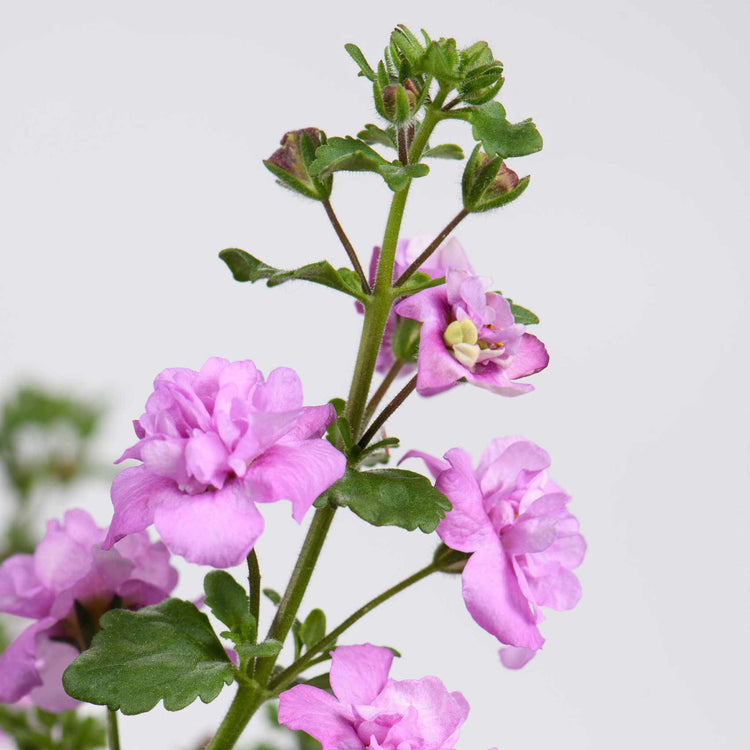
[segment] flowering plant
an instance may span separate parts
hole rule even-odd
[[[289,131],[265,164],[281,185],[322,205],[352,265],[338,269],[325,259],[291,270],[277,269],[236,247],[219,253],[236,281],[277,285],[297,280],[319,284],[352,298],[363,323],[349,394],[323,405],[305,405],[300,377],[287,366],[263,375],[252,362],[209,357],[198,370],[176,367],[160,372],[135,428],[137,440],[117,461],[138,461],[119,472],[110,489],[114,512],[108,530],[99,529],[84,511],[69,511],[62,525],[53,520],[34,554],[10,557],[0,568],[0,610],[37,620],[0,655],[0,702],[30,701],[48,711],[62,711],[83,701],[108,707],[110,747],[120,748],[116,713],[141,714],[161,702],[170,711],[213,700],[227,684],[237,683],[234,701],[207,747],[212,750],[233,748],[250,719],[267,700],[279,699],[279,722],[319,740],[325,750],[453,750],[469,708],[460,692],[450,692],[436,676],[397,681],[389,676],[393,651],[373,644],[337,644],[346,631],[375,607],[432,574],[461,574],[465,605],[476,622],[501,642],[500,662],[519,669],[542,648],[541,608],[570,609],[581,596],[573,571],[582,561],[586,546],[568,506],[569,496],[548,477],[548,453],[524,437],[497,437],[474,468],[468,452],[454,447],[441,459],[413,449],[404,458],[421,457],[434,478],[388,464],[399,440],[380,431],[412,393],[430,397],[467,383],[505,397],[533,391],[531,377],[548,366],[547,348],[530,330],[538,316],[494,289],[451,233],[470,214],[498,209],[520,198],[530,183],[505,162],[539,151],[543,141],[531,119],[513,124],[496,98],[504,82],[503,67],[484,41],[460,48],[452,38],[417,37],[403,25],[393,31],[383,59],[373,68],[356,45],[345,46],[361,77],[369,82],[381,125],[368,124],[354,137],[329,137],[318,127]],[[329,629],[321,608],[298,617],[305,592],[338,509],[347,508],[371,526],[389,525],[440,537],[433,559]],[[463,170],[460,211],[435,237],[399,238],[408,195],[428,175],[430,158],[465,159],[459,145],[428,143],[445,120],[468,123],[475,144]],[[334,183],[344,171],[365,171],[381,177],[392,194],[384,235],[366,273],[330,202]],[[266,591],[276,609],[268,633],[260,638],[261,568],[255,546],[264,528],[263,503],[289,500],[295,522],[311,521],[284,594]],[[198,603],[171,597],[177,578],[169,554],[216,568],[206,575]],[[224,569],[245,562],[249,571],[247,589]],[[383,407],[391,386],[402,376],[410,379]],[[327,671],[312,678],[308,669],[323,663]],[[152,525],[162,541],[151,542],[147,529]],[[375,372],[384,377],[373,389]]]

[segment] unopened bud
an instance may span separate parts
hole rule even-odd
[[[414,112],[418,95],[417,89],[409,79],[404,85],[398,84],[385,86],[382,91],[383,103],[386,118],[392,122],[399,124],[405,124],[410,120]],[[406,85],[411,83],[411,87]]]
[[[326,141],[325,132],[313,127],[286,132],[281,140],[281,147],[274,152],[263,164],[286,186],[311,198],[324,201],[330,194],[330,185],[318,179],[312,177],[309,172],[309,167],[315,157],[315,150]]]

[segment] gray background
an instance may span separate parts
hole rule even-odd
[[[553,358],[533,394],[510,401],[467,386],[433,399],[414,399],[392,422],[404,445],[438,453],[461,444],[477,457],[492,436],[522,433],[550,450],[554,476],[572,495],[590,550],[580,573],[585,596],[574,612],[549,614],[544,652],[519,674],[500,668],[495,640],[475,626],[464,609],[454,577],[425,582],[353,628],[347,642],[373,640],[402,650],[393,673],[400,678],[437,674],[473,705],[459,745],[465,748],[738,748],[745,741],[748,609],[747,260],[747,53],[743,45],[750,14],[744,2],[653,1],[487,2],[298,3],[1,3],[0,8],[0,341],[0,391],[27,377],[91,394],[111,405],[98,453],[109,461],[134,440],[129,421],[140,414],[154,375],[165,366],[199,367],[208,355],[253,359],[265,372],[282,363],[300,371],[310,404],[346,391],[360,323],[349,302],[315,286],[298,285],[272,290],[235,284],[215,254],[225,246],[239,246],[282,268],[318,259],[345,260],[320,207],[277,188],[261,164],[286,129],[315,125],[342,136],[375,119],[367,84],[357,78],[342,45],[354,40],[375,60],[392,25],[400,21],[467,43],[486,38],[507,68],[502,99],[512,120],[533,116],[545,138],[545,151],[514,164],[534,179],[524,198],[502,212],[468,219],[457,233],[480,272],[543,319],[539,331]],[[341,511],[303,608],[324,606],[334,621],[429,559],[435,539],[396,530],[375,531]],[[178,717],[161,711],[121,721],[124,747],[188,747],[194,737],[214,726],[234,691],[228,689],[213,705],[195,704]],[[374,176],[337,177],[334,205],[362,256],[380,239],[389,193]],[[435,233],[457,211],[459,166],[438,162],[410,199],[404,233]],[[266,584],[281,588],[304,532],[282,504],[264,509],[269,528],[259,545]],[[69,505],[84,503],[104,525],[111,514],[105,486],[92,482],[64,498]],[[185,565],[180,593],[195,596],[203,570]],[[469,145],[467,131],[445,127],[445,137]]]

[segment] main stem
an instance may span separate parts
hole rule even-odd
[[[398,239],[411,180],[404,189],[394,194],[386,226],[374,291],[365,307],[365,316],[359,348],[345,413],[355,438],[361,434],[363,418],[380,344],[393,300],[392,285],[393,267]],[[334,516],[335,508],[325,507],[316,510],[296,564],[266,638],[284,641],[293,623]],[[240,684],[229,710],[207,750],[231,750],[251,717],[269,696],[266,688],[277,657],[257,658],[252,682]],[[417,132],[408,153],[408,163],[417,163],[430,135],[441,116],[439,111],[446,94],[440,91],[433,104],[434,109],[427,110],[422,125]]]

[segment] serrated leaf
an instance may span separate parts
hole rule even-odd
[[[357,138],[370,145],[376,144],[397,150],[396,134],[394,128],[390,127],[386,129],[380,128],[373,124],[369,123],[357,134]]]
[[[326,630],[326,617],[323,611],[319,609],[313,609],[305,619],[300,628],[300,636],[305,646],[309,648],[315,644],[325,636]]]
[[[464,159],[464,153],[462,148],[456,144],[441,144],[428,149],[423,154],[423,158],[437,158],[459,160]]]
[[[254,641],[257,635],[257,625],[249,611],[249,598],[243,587],[228,573],[222,570],[216,570],[207,574],[204,579],[204,588],[206,595],[205,603],[217,618],[229,628],[231,633],[239,637],[239,642],[245,641],[250,642]]]
[[[492,102],[481,106],[472,108],[464,111],[466,117],[472,124],[472,130],[475,140],[482,142],[484,149],[489,156],[497,155],[504,159],[510,157],[519,157],[540,151],[543,146],[542,138],[533,122],[530,118],[516,124],[510,123],[507,119],[504,107],[498,102]]]
[[[328,489],[319,500],[335,505],[348,507],[362,519],[375,526],[398,526],[410,531],[418,528],[427,534],[434,531],[446,512],[452,507],[450,501],[432,485],[426,477],[410,471],[398,469],[385,469],[362,472],[349,469],[344,476]]]
[[[234,668],[207,617],[190,602],[174,599],[169,599],[138,611],[118,610],[107,612],[101,619],[102,630],[94,637],[91,648],[81,654],[66,670],[63,676],[63,684],[68,693],[79,700],[120,710],[125,714],[136,714],[151,710],[161,699],[167,710],[175,711],[186,707],[198,697],[205,703],[212,701],[234,678]]]
[[[364,55],[358,46],[351,43],[345,44],[345,49],[360,69],[358,75],[362,76],[371,81],[375,81],[376,77],[375,73],[368,63]]]
[[[321,261],[291,270],[283,270],[271,267],[243,250],[235,248],[228,248],[219,253],[220,259],[228,266],[235,280],[242,282],[256,282],[264,279],[268,287],[274,287],[292,280],[303,280],[329,287],[362,301],[367,299],[362,289],[359,278],[355,272],[346,268],[334,269],[328,261]]]
[[[397,161],[389,162],[363,141],[348,136],[344,138],[330,138],[327,143],[316,150],[316,158],[310,168],[311,174],[320,175],[340,171],[367,171],[381,174],[392,191],[399,191],[406,187],[410,179],[425,176],[429,171],[429,166],[422,164],[404,165]]]

